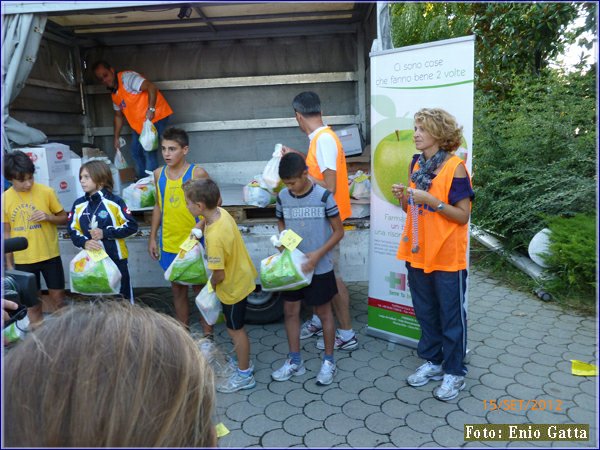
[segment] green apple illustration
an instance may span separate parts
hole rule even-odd
[[[373,177],[377,185],[377,189],[386,201],[397,206],[399,204],[397,199],[392,194],[392,185],[401,183],[408,186],[408,169],[413,156],[417,151],[414,144],[413,137],[413,129],[406,130],[397,130],[383,138],[377,145],[373,158]]]

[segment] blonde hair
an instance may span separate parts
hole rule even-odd
[[[4,398],[5,446],[57,447],[203,447],[216,445],[216,435],[212,420],[215,398],[213,372],[192,338],[174,319],[145,307],[110,301],[72,306],[48,321],[7,354],[5,361]]]
[[[463,127],[458,125],[455,118],[450,114],[444,110],[439,108],[423,108],[416,112],[414,116],[415,124],[419,122],[430,135],[440,143],[440,148],[450,152],[456,151],[461,145],[463,137],[462,131]]]

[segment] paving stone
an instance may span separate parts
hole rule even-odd
[[[550,374],[550,379],[555,382],[562,385],[573,387],[578,387],[584,379],[582,377],[571,374],[570,371],[567,373],[560,371],[555,371]]]
[[[260,446],[264,448],[286,448],[297,445],[299,446],[303,446],[303,437],[296,436],[285,431],[280,429],[276,429],[268,432],[262,437],[260,442]],[[242,448],[237,446],[235,447]]]
[[[365,389],[359,393],[359,397],[364,403],[372,405],[377,406],[389,399],[394,397],[393,393],[382,391],[373,386],[369,388]]]
[[[486,417],[488,423],[493,424],[511,424],[528,423],[528,419],[524,412],[520,414],[512,414],[507,411],[499,409],[493,411],[489,411]]]
[[[523,365],[523,369],[526,373],[537,376],[545,377],[547,378],[549,374],[552,369],[545,365],[540,364],[533,362],[528,362]]]
[[[316,429],[309,432],[304,438],[304,443],[306,447],[311,448],[330,448],[340,444],[344,444],[347,445],[346,441],[346,437],[341,435],[335,434],[331,432],[326,429]]]
[[[358,394],[362,390],[372,386],[373,383],[362,380],[360,380],[354,377],[349,377],[344,379],[338,383],[338,387],[344,391],[348,393],[354,394]]]
[[[289,380],[282,382],[272,380],[268,385],[269,392],[282,396],[293,390],[297,389],[303,385],[303,381],[308,377],[304,375],[300,377],[293,377]]]
[[[243,422],[242,429],[246,434],[259,437],[263,435],[268,431],[281,428],[281,423],[269,419],[266,415],[262,414],[252,416]]]
[[[530,410],[526,412],[527,417],[532,423],[541,424],[564,423],[568,423],[570,420],[567,414],[564,414],[564,412],[553,412],[546,410]],[[589,412],[587,415],[591,415]]]
[[[589,378],[588,378],[579,385],[579,389],[583,392],[589,395],[591,395],[595,397],[597,396],[597,384]]]
[[[399,385],[398,381],[392,377],[387,375],[376,379],[374,385],[377,389],[386,393],[389,393],[393,395],[396,391]]]
[[[391,434],[390,437],[391,442],[398,448],[417,447],[427,442],[431,442],[431,433],[424,433],[418,432],[412,429],[407,426],[397,427]]]
[[[497,358],[484,357],[484,356],[475,353],[475,354],[471,355],[470,358],[469,365],[472,366],[483,368],[488,368],[493,364],[498,362]]]
[[[436,399],[432,396],[423,400],[420,404],[421,411],[431,416],[441,418],[445,418],[449,413],[453,411],[457,411],[459,408],[456,403],[448,402],[442,402]]]
[[[485,410],[483,400],[478,399],[472,396],[460,398],[457,404],[461,411],[463,411],[466,415],[473,416],[475,419],[476,416],[483,417],[487,414],[487,411]],[[455,412],[450,414],[455,414]]]
[[[521,384],[516,383],[511,385],[507,386],[506,391],[512,398],[517,399],[530,400],[536,398],[544,392],[539,389],[536,389],[521,385]]]
[[[538,345],[536,349],[540,353],[545,354],[550,356],[561,357],[563,353],[564,353],[569,349],[564,345],[552,345],[543,343],[543,344]]]
[[[440,446],[448,448],[457,448],[461,446],[464,442],[464,431],[459,431],[448,425],[444,425],[435,429],[432,435],[436,443]]]
[[[388,437],[381,434],[375,433],[364,427],[361,427],[351,430],[346,438],[349,445],[353,447],[365,447],[370,448],[375,447],[380,444],[390,442]]]
[[[332,433],[337,434],[343,436],[347,436],[350,431],[356,428],[361,427],[364,425],[362,420],[353,419],[342,413],[343,414],[335,414],[330,416],[324,421],[324,425],[325,429]]]
[[[486,369],[474,366],[470,366],[467,362],[467,367],[468,373],[467,371],[466,379],[470,381],[471,382],[475,382],[480,383],[479,378],[484,375],[488,374],[493,371],[490,369]]]
[[[568,409],[567,413],[568,419],[574,423],[586,424],[590,424],[590,429],[592,424],[597,423],[596,413],[580,407],[573,407]]]
[[[484,340],[484,345],[477,348],[477,353],[483,356],[494,358],[503,353],[505,349],[510,342],[493,337],[489,337]]]
[[[307,404],[312,401],[320,399],[319,395],[309,393],[303,388],[295,389],[289,392],[285,396],[285,401],[294,406],[302,408]]]
[[[571,343],[567,345],[567,347],[568,351],[573,352],[584,355],[588,355],[588,357],[593,357],[595,348],[596,347],[592,345],[588,345],[577,343]]]
[[[342,412],[342,408],[339,406],[334,406],[327,403],[321,400],[316,400],[306,405],[303,410],[304,414],[310,419],[323,421],[330,416],[334,414],[338,414]]]
[[[335,388],[327,391],[322,396],[322,400],[331,405],[336,406],[343,406],[347,402],[356,399],[356,395],[346,392],[339,388]]]
[[[323,428],[324,422],[322,421],[314,420],[305,416],[303,413],[298,413],[300,414],[293,415],[287,418],[283,423],[283,428],[287,433],[301,437],[306,435],[310,431],[319,428]]]
[[[357,369],[353,374],[358,378],[364,381],[373,382],[378,378],[386,374],[386,373],[372,369],[371,367],[364,367]]]
[[[529,358],[523,357],[508,353],[504,353],[497,358],[502,363],[512,367],[521,368],[525,363],[529,361]]]
[[[390,369],[390,361],[387,359],[377,356],[368,361],[368,363],[369,367],[384,374]]]
[[[484,375],[486,373],[490,373],[501,377],[505,377],[509,378],[514,376],[514,375],[519,369],[499,363],[495,363],[490,366],[486,371],[480,375]],[[471,370],[469,367],[469,373]]]
[[[464,424],[483,424],[488,423],[484,417],[472,415],[460,410],[449,412],[449,414],[445,417],[447,423],[454,429],[462,433],[464,430]]]
[[[285,358],[284,358],[278,353],[270,349],[266,350],[260,352],[255,355],[255,360],[269,365],[271,368],[273,363],[276,367],[280,365],[284,362]]]
[[[374,353],[370,352],[363,348],[360,348],[352,352],[352,360],[356,361],[365,362],[369,361],[371,359],[376,356]]]
[[[539,376],[535,375],[525,372],[520,372],[514,376],[514,380],[523,385],[530,388],[537,389],[541,390],[543,385],[549,381],[549,376]]]
[[[238,422],[242,422],[248,418],[263,412],[262,408],[257,407],[247,404],[249,403],[245,401],[236,403],[228,407],[226,411],[226,416],[230,419]]]
[[[248,447],[259,444],[259,437],[253,436],[250,435],[241,430],[231,430],[229,434],[223,437],[218,440],[218,446],[223,448],[226,447],[243,448]]]
[[[390,416],[382,412],[376,412],[366,417],[365,424],[366,428],[375,433],[389,435],[393,430],[399,426],[399,419]],[[404,422],[402,419],[402,425]]]
[[[575,395],[573,399],[575,404],[579,407],[584,409],[595,413],[597,410],[597,399],[593,396],[589,395],[585,393],[580,393]]]
[[[534,339],[520,335],[515,337],[514,336],[513,343],[521,348],[527,348],[530,354],[532,350],[533,350],[539,345],[540,341],[539,339]],[[541,339],[544,339],[548,336],[545,337]]]
[[[394,398],[389,400],[385,402],[381,405],[381,411],[387,415],[391,417],[395,418],[399,420],[399,426],[405,424],[404,418],[411,412],[420,410],[420,407],[418,405],[405,403],[399,400]]]
[[[298,407],[295,407],[284,401],[279,401],[269,404],[264,410],[264,414],[269,418],[275,421],[284,421],[290,417],[298,414],[302,413],[302,409]]]
[[[412,429],[419,432],[424,433],[431,433],[431,430],[445,424],[445,420],[437,417],[434,417],[422,411],[417,411],[411,413],[407,415],[406,419],[406,424]]]
[[[550,356],[546,354],[535,352],[530,355],[530,360],[538,364],[547,366],[551,367],[555,367],[557,363],[561,358],[554,356]]]
[[[525,327],[519,331],[520,336],[530,339],[534,342],[535,342],[539,343],[548,333],[548,329],[542,330],[538,330]]]
[[[347,402],[342,406],[342,412],[347,416],[353,419],[364,420],[368,416],[373,413],[379,411],[380,407],[379,405],[372,405],[358,399],[354,399]]]
[[[567,399],[571,398],[578,393],[581,392],[578,388],[564,386],[564,385],[553,382],[545,383],[542,388],[547,395],[553,396],[558,399]]]
[[[431,391],[433,384],[429,382],[429,384],[419,388],[412,387],[407,385],[398,389],[396,392],[396,398],[405,403],[418,405],[423,399],[428,397],[431,395]]]

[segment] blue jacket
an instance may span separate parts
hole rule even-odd
[[[125,238],[136,233],[138,229],[138,224],[123,200],[106,189],[102,189],[91,196],[86,195],[76,200],[68,217],[68,228],[71,239],[75,246],[84,248],[86,242],[91,239],[90,232],[90,223],[94,215],[99,228],[103,230],[103,237],[102,242],[106,252],[113,261],[127,259],[128,253]]]

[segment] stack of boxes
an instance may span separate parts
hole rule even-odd
[[[38,183],[46,185],[54,189],[62,206],[66,211],[70,210],[74,202],[79,195],[78,192],[81,188],[77,178],[72,175],[71,168],[71,159],[72,153],[68,145],[57,143],[47,143],[39,146],[23,148],[19,149],[29,156],[33,162],[35,167],[34,179]]]

